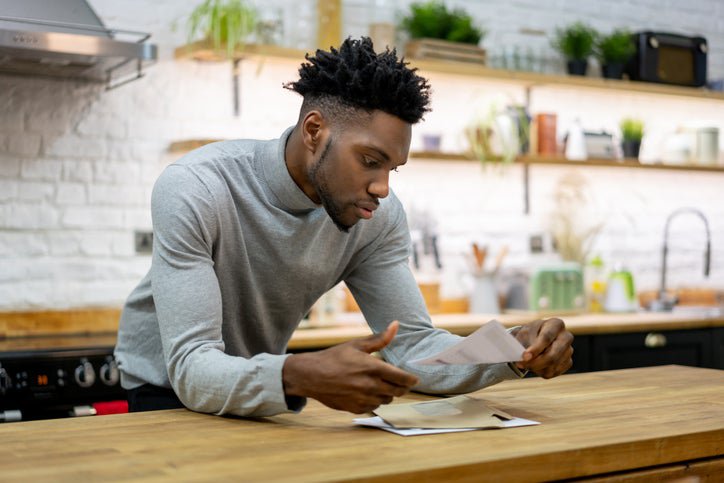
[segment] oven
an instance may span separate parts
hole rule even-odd
[[[17,339],[10,341],[0,341],[0,422],[7,422],[127,412],[126,394],[120,385],[119,371],[113,356],[115,337],[90,337],[54,338],[50,341],[37,338]]]

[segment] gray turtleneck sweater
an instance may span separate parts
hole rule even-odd
[[[409,365],[406,361],[431,355],[459,341],[459,337],[432,327],[424,303],[409,267],[410,239],[403,207],[393,193],[382,201],[372,220],[361,220],[345,234],[338,230],[322,207],[313,203],[294,182],[285,165],[284,150],[291,128],[279,139],[267,141],[241,140],[216,143],[197,149],[165,169],[154,186],[151,203],[154,239],[151,270],[129,296],[122,313],[115,355],[120,366],[122,386],[128,389],[148,383],[173,389],[187,408],[202,412],[248,416],[263,416],[302,409],[304,398],[284,398],[282,372],[288,341],[304,315],[321,295],[341,281],[346,281],[373,332],[381,332],[393,320],[401,321],[397,337],[381,352],[387,361],[420,377],[416,390],[433,393],[457,393],[471,391],[516,376],[506,365],[438,367]]]

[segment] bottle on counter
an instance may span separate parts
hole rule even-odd
[[[616,264],[613,270],[609,275],[607,283],[604,307],[607,312],[635,312],[638,308],[638,303],[636,297],[636,292],[632,273],[622,264]]]
[[[601,257],[597,255],[590,261],[586,267],[585,273],[586,289],[587,305],[588,311],[595,313],[599,313],[604,311],[604,305],[606,293],[607,280],[606,276],[604,263]]]

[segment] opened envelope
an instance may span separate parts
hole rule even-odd
[[[501,323],[495,320],[491,320],[471,334],[456,344],[431,357],[410,361],[410,363],[423,365],[468,364],[486,364],[521,361],[525,349],[518,340],[507,331]]]
[[[452,398],[405,404],[394,404],[381,406],[373,412],[395,428],[499,428],[503,426],[503,420],[508,420],[514,418],[502,411],[487,406],[483,401],[469,396],[461,395]]]

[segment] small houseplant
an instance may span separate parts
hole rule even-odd
[[[187,23],[188,37],[189,42],[193,41],[201,34],[204,40],[210,42],[213,49],[219,52],[223,52],[226,58],[233,58],[234,52],[243,49],[248,36],[255,31],[258,15],[256,9],[244,0],[206,0],[190,13]]]
[[[530,117],[523,106],[508,106],[502,111],[492,105],[487,116],[476,120],[467,126],[464,133],[469,145],[469,156],[476,159],[485,165],[491,163],[503,167],[511,164],[518,155],[527,151],[529,143],[529,131]]]
[[[644,129],[643,122],[637,119],[631,118],[623,118],[620,124],[622,139],[622,147],[624,158],[633,158],[637,159],[639,154],[641,141],[643,136]]]
[[[402,29],[408,32],[409,36],[413,39],[431,38],[476,45],[484,38],[485,33],[483,29],[476,27],[471,16],[462,9],[449,10],[441,0],[430,0],[422,3],[413,3],[410,7],[410,14],[402,19],[401,25]]]
[[[595,54],[601,64],[603,77],[608,78],[621,79],[623,74],[623,67],[634,54],[636,49],[629,32],[625,30],[616,30],[607,35],[601,36],[596,40],[595,50]]]
[[[588,64],[588,58],[594,51],[595,40],[597,35],[595,30],[586,24],[581,22],[577,22],[564,28],[558,28],[552,43],[553,46],[563,54],[567,61],[568,74],[585,76]]]

